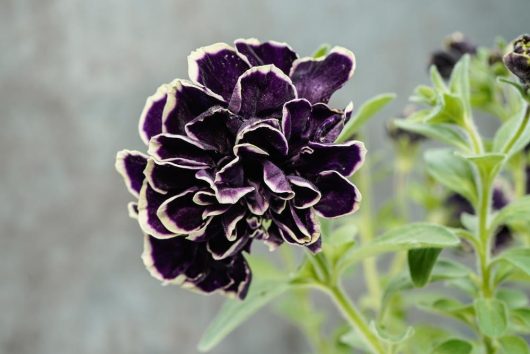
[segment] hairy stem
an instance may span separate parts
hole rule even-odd
[[[352,326],[358,335],[371,350],[374,354],[385,354],[386,352],[384,345],[383,345],[372,331],[360,312],[344,292],[340,285],[332,285],[326,288],[328,295],[331,297],[343,316]]]

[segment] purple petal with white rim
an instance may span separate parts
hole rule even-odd
[[[312,149],[312,152],[305,153],[301,153],[299,161],[297,163],[297,169],[304,174],[314,175],[324,171],[335,171],[345,176],[350,176],[360,167],[364,161],[366,150],[363,143],[359,141],[351,141],[341,144],[334,144],[309,142],[308,146]]]
[[[254,187],[254,191],[246,195],[245,198],[246,204],[252,214],[257,215],[264,215],[269,208],[268,193],[260,184],[255,182],[249,181],[249,184]]]
[[[322,237],[319,237],[315,242],[308,245],[307,246],[308,249],[314,254],[319,253],[322,249]]]
[[[185,190],[191,187],[201,185],[206,185],[206,183],[195,178],[198,167],[183,166],[167,161],[160,162],[150,158],[144,171],[144,174],[151,187],[160,194],[164,194],[171,192],[174,194],[180,193]]]
[[[244,196],[254,190],[254,187],[246,185],[245,184],[244,172],[239,160],[239,157],[237,157],[227,164],[216,173],[213,186],[212,187],[216,193],[219,203],[226,204],[233,204],[239,201]]]
[[[116,158],[115,167],[118,172],[123,178],[130,193],[137,197],[143,184],[144,176],[143,172],[146,167],[148,155],[135,151],[123,150],[118,152]]]
[[[245,217],[246,212],[240,205],[235,205],[225,212],[221,218],[222,227],[224,231],[225,238],[230,241],[235,241],[236,237],[236,232],[235,232],[237,224]]]
[[[157,215],[164,226],[175,234],[187,234],[199,230],[205,226],[206,222],[203,217],[204,206],[200,206],[193,202],[193,196],[196,192],[196,188],[191,188],[166,200],[161,204],[157,211]]]
[[[311,110],[311,106],[310,102],[303,98],[301,99],[296,99],[288,102],[283,106],[282,117],[282,129],[285,136],[289,141],[292,137],[296,140],[301,138],[306,131],[309,124]]]
[[[314,243],[320,236],[320,230],[314,210],[311,208],[301,210],[295,208],[291,205],[289,205],[282,214],[275,216],[275,221],[279,228],[285,241],[296,244],[307,245]]]
[[[246,297],[251,282],[252,276],[250,268],[244,257],[241,255],[237,255],[235,259],[230,268],[228,269],[229,275],[233,281],[231,285],[225,288],[224,291],[227,295],[231,295],[236,296],[240,299],[244,299]]]
[[[133,218],[134,219],[138,219],[138,203],[136,202],[129,202],[127,206],[128,213],[129,217]]]
[[[189,76],[192,81],[200,83],[221,96],[228,102],[238,79],[250,66],[246,58],[241,55],[232,47],[224,43],[217,43],[212,45],[198,49],[190,54],[188,58],[188,64]]]
[[[246,246],[249,241],[248,237],[240,237],[232,241],[229,240],[221,235],[216,236],[218,237],[212,237],[208,240],[207,245],[207,249],[211,254],[213,259],[220,260],[233,256],[238,253]]]
[[[186,125],[185,129],[188,136],[196,140],[216,148],[220,153],[225,153],[231,148],[234,138],[233,134],[228,127],[233,125],[233,129],[237,130],[242,123],[237,116],[222,107],[217,106],[213,107],[197,117]]]
[[[145,234],[144,241],[144,250],[142,254],[142,258],[145,265],[152,276],[166,283],[177,284],[181,284],[186,278],[185,273],[188,268],[192,265],[197,251],[197,246],[192,242],[180,237],[176,237],[169,239],[159,239]]]
[[[295,61],[291,70],[290,76],[297,90],[299,97],[308,99],[311,103],[324,102],[328,102],[332,94],[346,83],[352,77],[355,67],[355,58],[352,52],[342,47],[334,47],[325,57],[319,58],[302,58]]]
[[[181,165],[201,167],[206,167],[213,165],[214,161],[212,157],[213,152],[213,148],[183,135],[176,135],[164,133],[165,134],[160,134],[152,138],[149,143],[148,152],[149,154],[159,160],[164,160],[173,162]]]
[[[230,100],[229,109],[233,112],[244,117],[264,117],[276,111],[281,112],[282,107],[285,102],[296,98],[296,90],[289,77],[276,67],[271,65],[265,65],[251,68],[242,75],[237,82]]]
[[[289,149],[288,143],[282,132],[278,129],[262,122],[258,122],[257,124],[252,124],[242,129],[238,134],[236,144],[240,145],[245,143],[253,145],[273,156],[287,156]]]
[[[246,57],[252,66],[258,66],[270,64],[274,65],[288,75],[290,71],[293,61],[297,59],[297,55],[288,44],[274,41],[268,41],[261,44],[257,39],[254,38],[250,39],[239,39],[234,42],[237,50]]]
[[[154,95],[148,97],[139,121],[139,134],[144,143],[147,144],[150,138],[162,132],[162,118],[163,112],[167,99],[168,90],[170,90],[171,84],[164,84],[159,87]]]
[[[272,192],[279,197],[286,200],[290,199],[294,197],[294,193],[288,180],[286,176],[280,168],[273,163],[267,160],[263,162],[263,180],[265,184],[269,189]]]
[[[334,171],[326,171],[321,173],[316,180],[315,183],[322,195],[321,199],[314,207],[315,209],[321,216],[329,218],[337,217],[355,212],[359,207],[361,199],[361,194],[355,186],[339,173]]]
[[[301,177],[297,176],[287,176],[288,179],[295,194],[293,201],[294,207],[301,209],[308,208],[314,205],[319,201],[321,197],[321,193],[317,189],[317,187],[307,180]]]
[[[217,106],[227,106],[222,97],[201,86],[185,80],[176,80],[168,90],[167,95],[167,101],[164,108],[162,116],[162,131],[166,133],[179,134],[184,133],[184,127],[186,124],[212,107]]]
[[[160,205],[164,202],[167,197],[163,194],[160,194],[151,188],[147,181],[144,181],[140,194],[138,204],[138,221],[140,226],[145,233],[161,239],[170,238],[175,236],[175,233],[171,232],[163,225],[157,215],[157,211]]]

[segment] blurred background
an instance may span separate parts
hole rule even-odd
[[[509,39],[530,30],[530,0],[361,1],[270,1],[226,0],[222,1],[62,0],[0,0],[0,14],[0,240],[0,354],[39,353],[129,353],[193,353],[201,334],[224,300],[218,296],[202,297],[174,287],[163,287],[145,271],[141,261],[142,235],[136,223],[127,216],[126,205],[130,198],[114,168],[115,153],[122,148],[144,149],[137,132],[137,122],[145,100],[161,83],[187,76],[186,57],[192,49],[219,41],[230,42],[241,36],[286,41],[302,55],[310,55],[322,43],[339,44],[356,52],[357,69],[354,79],[333,98],[333,106],[342,107],[351,99],[357,104],[380,92],[396,92],[400,97],[368,126],[369,150],[386,149],[390,159],[390,143],[383,143],[385,119],[400,112],[415,85],[427,79],[426,65],[430,51],[440,48],[442,37],[458,29],[478,44],[491,46],[497,34]],[[307,346],[296,330],[270,312],[264,311],[226,339],[213,354],[307,353]],[[377,189],[384,194],[387,185]]]

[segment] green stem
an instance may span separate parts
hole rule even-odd
[[[480,154],[484,151],[482,140],[473,121],[468,119],[469,120],[465,120],[463,127],[467,132],[471,140],[473,150],[476,154]]]
[[[386,352],[384,345],[383,345],[372,331],[359,311],[348,297],[340,286],[341,285],[333,285],[326,288],[329,295],[334,301],[337,307],[345,318],[352,326],[356,332],[370,349],[373,353],[380,354],[385,354]]]
[[[478,231],[479,249],[477,250],[479,258],[478,259],[480,272],[482,279],[481,289],[484,297],[492,297],[490,270],[489,262],[490,263],[491,248],[490,239],[488,231],[492,189],[492,180],[494,179],[487,176],[481,176],[481,182],[482,190],[480,191],[479,204],[477,209],[478,219]]]

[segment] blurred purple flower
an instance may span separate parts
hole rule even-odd
[[[505,65],[513,74],[519,78],[522,84],[524,84],[527,89],[530,88],[530,35],[524,34],[519,37],[514,41],[513,45],[513,49],[504,56],[503,60]]]
[[[129,204],[130,214],[137,218],[145,235],[144,262],[153,276],[167,283],[174,283],[206,293],[217,291],[244,299],[250,283],[251,272],[243,254],[249,251],[252,240],[262,240],[272,249],[284,242],[304,246],[317,253],[321,248],[320,230],[317,215],[330,218],[352,213],[359,207],[360,193],[348,179],[364,162],[365,146],[357,140],[335,145],[335,140],[351,115],[352,105],[343,110],[332,109],[327,104],[332,94],[350,79],[355,69],[354,53],[337,46],[322,58],[300,58],[287,44],[270,41],[262,43],[254,39],[235,41],[235,48],[223,43],[219,43],[193,51],[188,59],[190,81],[179,79],[162,86],[148,99],[140,120],[139,129],[141,138],[148,146],[147,154],[125,150],[118,153],[116,165],[131,192],[138,197],[138,203]]]
[[[461,32],[456,32],[447,37],[444,43],[444,49],[433,52],[430,58],[429,66],[434,65],[438,70],[441,76],[445,79],[449,79],[453,69],[456,64],[460,59],[460,58],[466,54],[476,54],[477,50],[476,46],[466,38]]]

